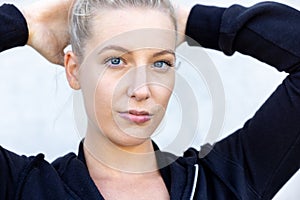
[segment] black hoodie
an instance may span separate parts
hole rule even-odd
[[[226,9],[199,5],[193,8],[188,19],[186,34],[194,39],[204,47],[223,51],[226,55],[231,55],[236,51],[248,55],[273,66],[280,71],[284,71],[290,74],[251,119],[243,127],[213,146],[209,145],[202,146],[201,153],[192,148],[186,151],[183,157],[179,157],[176,161],[160,170],[161,174],[168,189],[171,199],[197,199],[201,200],[210,199],[218,200],[227,199],[271,199],[277,192],[300,167],[300,40],[300,12],[294,9],[278,3],[264,2],[249,8],[236,5]],[[51,164],[44,160],[44,156],[40,154],[34,157],[19,156],[0,147],[0,199],[54,199],[82,199],[95,200],[103,199],[91,178],[85,163],[82,144],[79,149],[78,156],[72,153],[58,159]],[[0,51],[17,46],[25,45],[28,37],[27,24],[20,12],[13,5],[3,5],[0,9]],[[168,153],[162,153],[156,158],[161,162],[167,161],[175,156]],[[200,155],[208,153],[204,158]]]

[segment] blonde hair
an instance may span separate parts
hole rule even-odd
[[[73,6],[72,12],[70,18],[70,28],[71,42],[72,48],[75,54],[80,57],[82,56],[85,43],[86,40],[91,37],[90,26],[89,28],[90,23],[89,23],[101,9],[113,8],[117,9],[124,8],[143,8],[156,9],[161,11],[170,15],[171,19],[174,22],[175,30],[177,29],[176,24],[176,20],[174,12],[174,8],[169,0],[76,0]]]

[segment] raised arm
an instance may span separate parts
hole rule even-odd
[[[28,35],[28,30],[27,26],[26,21],[22,14],[15,6],[5,4],[0,7],[0,51],[2,51],[18,46],[22,46],[26,44],[27,43]]]
[[[248,8],[238,5],[234,5],[226,9],[222,8],[205,6],[200,5],[193,7],[187,23],[186,34],[197,41],[201,46],[222,51],[227,55],[231,55],[236,51],[253,57],[272,66],[276,67],[280,71],[284,71],[289,72],[294,71],[293,66],[299,64],[300,54],[300,26],[298,25],[300,21],[300,13],[299,11],[285,5],[277,3],[264,2]]]
[[[300,167],[300,42],[300,12],[282,4],[266,2],[247,8],[237,5],[226,9],[199,5],[192,9],[187,25],[186,34],[194,39],[204,47],[223,51],[226,55],[231,55],[236,51],[253,57],[275,67],[280,71],[291,73],[257,112],[254,117],[247,122],[244,127],[225,139],[217,143],[211,152],[204,160],[221,179],[226,179],[229,187],[252,199],[271,199],[283,185]],[[190,45],[194,44],[189,41]]]
[[[0,52],[7,50],[11,48],[28,44],[34,48],[49,60],[54,63],[63,64],[63,50],[68,42],[68,26],[67,22],[68,10],[71,5],[71,0],[53,0],[49,1],[44,1],[28,6],[21,11],[12,5],[6,4],[0,6]],[[23,179],[25,176],[24,170],[29,169],[28,164],[34,160],[43,160],[43,156],[40,156],[28,158],[24,156],[19,156],[5,149],[0,146],[0,199],[14,199],[17,194],[16,190],[21,190],[24,188],[18,188],[18,184],[22,183]]]
[[[24,8],[20,12],[15,6],[11,5],[5,4],[0,7],[0,52],[17,46],[22,46],[26,44],[32,47],[52,63],[63,65],[64,61],[64,48],[69,44],[68,19],[68,14],[74,0],[54,0],[52,1],[39,1]]]

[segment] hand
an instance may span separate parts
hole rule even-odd
[[[192,6],[182,5],[184,3],[180,3],[180,1],[172,4],[175,4],[173,5],[174,7],[177,20],[177,25],[178,39],[177,46],[178,46],[184,42],[185,42],[186,38],[185,39],[186,27],[188,19]]]
[[[21,11],[26,19],[28,26],[29,32],[29,36],[27,44],[32,47],[36,50],[47,59],[51,62],[55,64],[64,65],[64,49],[69,43],[69,31],[68,18],[70,10],[72,6],[73,0],[52,0],[50,1],[39,1],[33,4],[26,7]]]

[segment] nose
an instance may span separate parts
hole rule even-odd
[[[131,98],[137,100],[135,101],[140,101],[147,100],[151,95],[151,91],[147,82],[147,67],[143,66],[139,67],[137,67],[130,72],[131,74],[132,72],[132,78],[130,86],[128,88],[128,96]]]

